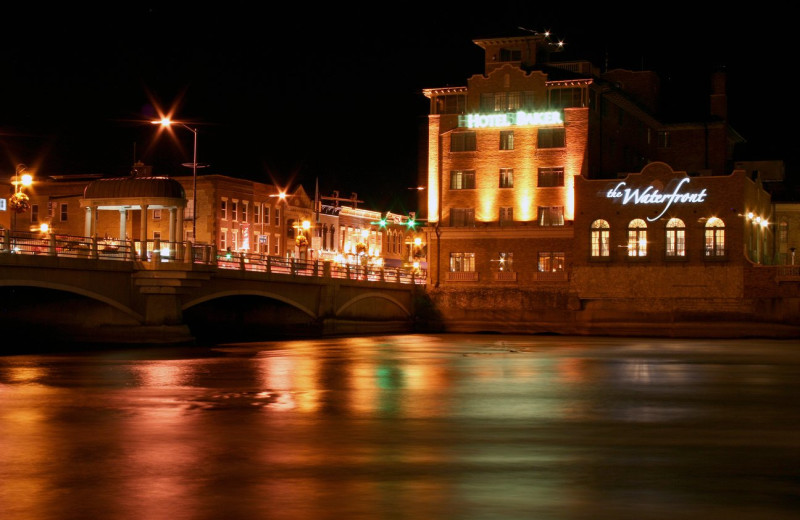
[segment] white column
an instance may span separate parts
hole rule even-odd
[[[93,217],[94,214],[92,205],[85,208],[85,219],[84,236],[92,236],[94,218]]]
[[[185,237],[184,228],[184,222],[185,208],[179,207],[177,209],[176,226],[177,232],[180,236],[176,237],[177,241],[182,242],[184,241],[184,235]]]
[[[169,211],[169,232],[168,239],[171,245],[170,244],[170,248],[175,241],[176,243],[175,231],[176,233],[176,208],[170,206]]]
[[[127,209],[123,208],[119,210],[120,215],[119,234],[119,240],[123,241],[126,239],[127,219]]]

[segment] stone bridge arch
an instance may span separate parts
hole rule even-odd
[[[343,317],[351,315],[358,315],[362,317],[369,317],[370,314],[375,314],[377,318],[397,318],[400,316],[389,316],[389,308],[382,306],[374,306],[375,300],[379,300],[388,302],[401,311],[403,318],[410,318],[413,313],[411,309],[406,307],[401,301],[390,295],[376,291],[365,294],[358,295],[346,301],[336,309],[335,314],[338,317]],[[385,312],[381,315],[381,308]]]
[[[31,280],[20,279],[22,280],[0,280],[0,287],[33,287],[57,291],[82,296],[94,301],[97,301],[107,305],[119,311],[140,323],[144,323],[144,316],[130,307],[122,303],[113,297],[109,297],[100,293],[77,286],[47,281]]]
[[[251,296],[255,296],[262,297],[267,299],[279,301],[301,311],[314,320],[318,317],[314,311],[302,305],[296,301],[274,292],[259,290],[228,290],[205,295],[186,302],[182,306],[182,311],[186,311],[203,303],[228,297]]]

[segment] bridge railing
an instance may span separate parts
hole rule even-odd
[[[324,277],[353,280],[410,284],[425,284],[426,274],[424,270],[396,267],[382,267],[339,264],[329,261],[286,258],[260,253],[226,251],[220,254],[212,245],[162,241],[155,238],[146,242],[56,234],[4,230],[0,234],[0,254],[5,253],[27,255],[41,255],[123,261],[137,261],[155,264],[175,262],[207,264],[222,269],[232,269],[299,276]]]
[[[5,229],[0,235],[0,253],[70,257],[83,257],[100,258],[116,260],[132,260],[134,252],[129,241],[109,239],[105,240],[88,237],[58,234],[44,234],[36,232],[13,232]]]
[[[392,282],[408,284],[425,284],[426,271],[397,267],[387,267],[361,266],[346,264],[338,264],[328,261],[277,257],[261,253],[245,253],[225,252],[217,256],[217,267],[223,269],[230,269],[301,276],[323,277],[354,280]]]

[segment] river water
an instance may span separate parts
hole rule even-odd
[[[401,335],[255,343],[207,348],[108,350],[0,356],[0,520],[111,519],[136,520],[299,519],[615,519],[800,519],[800,342],[773,340],[699,340],[471,335]]]

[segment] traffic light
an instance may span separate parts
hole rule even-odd
[[[416,223],[415,219],[416,213],[414,212],[410,212],[406,224],[409,229],[414,229],[416,225]]]
[[[384,216],[379,219],[379,221],[369,223],[372,225],[376,225],[383,229],[385,229],[387,226],[388,213],[387,212],[387,216]]]

